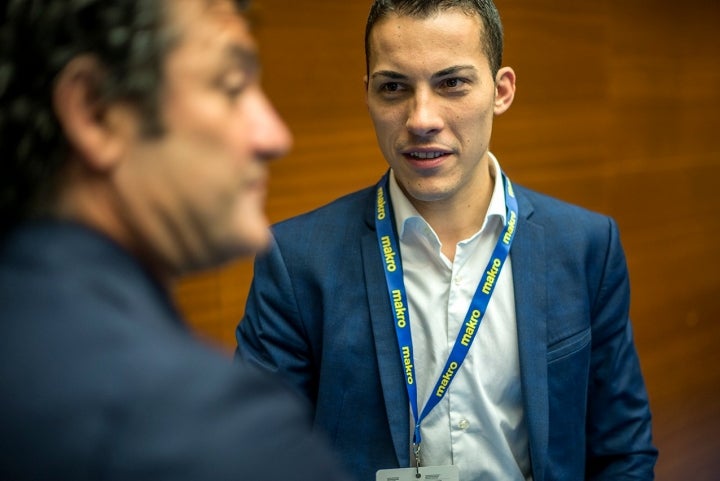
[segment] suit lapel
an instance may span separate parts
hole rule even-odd
[[[517,233],[511,249],[512,266],[515,298],[522,390],[529,437],[529,444],[534,481],[544,480],[544,469],[548,444],[548,425],[549,419],[547,365],[547,320],[546,316],[548,304],[547,287],[547,270],[543,227],[528,220],[534,209],[520,191],[518,197],[520,213]]]
[[[361,246],[369,309],[381,382],[388,420],[399,466],[404,467],[409,466],[409,441],[410,433],[409,406],[399,351],[387,289],[382,260],[380,256],[374,220],[375,208],[374,204],[376,188],[373,192],[366,212],[367,232],[361,237]]]

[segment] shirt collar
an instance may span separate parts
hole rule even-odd
[[[406,229],[429,229],[438,242],[437,236],[429,225],[418,212],[400,188],[391,169],[388,188],[395,218],[396,226],[399,237],[403,241]],[[505,188],[499,174],[501,171],[499,163],[492,153],[488,151],[490,174],[494,181],[493,193],[481,229],[470,238],[474,238],[483,231],[491,218],[498,217],[503,226],[506,221]]]

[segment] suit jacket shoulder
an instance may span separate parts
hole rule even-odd
[[[44,223],[23,228],[0,246],[0,303],[3,312],[0,327],[0,479],[88,480],[93,479],[174,480],[225,479],[315,479],[338,469],[319,441],[308,435],[309,419],[301,401],[272,378],[247,365],[233,365],[229,359],[196,341],[178,316],[167,293],[143,269],[137,261],[103,236],[80,226]],[[279,454],[287,463],[274,462]]]

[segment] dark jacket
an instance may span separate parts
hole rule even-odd
[[[44,222],[21,227],[4,239],[0,248],[0,480],[146,480],[189,481],[230,480],[245,481],[343,479],[321,443],[309,435],[309,417],[296,395],[253,367],[236,363],[196,341],[182,322],[164,289],[154,282],[134,258],[106,238],[89,229],[65,223]]]
[[[511,249],[522,391],[534,481],[651,480],[657,453],[651,442],[651,420],[647,395],[634,343],[629,318],[629,287],[627,267],[614,220],[516,186],[519,214],[514,243]],[[378,468],[409,467],[409,404],[374,222],[376,186],[350,195],[305,215],[275,225],[272,251],[257,260],[245,317],[238,327],[238,355],[283,374],[315,405],[315,424],[328,435],[357,479],[371,479]]]

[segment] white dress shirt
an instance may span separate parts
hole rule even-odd
[[[421,465],[428,466],[453,464],[458,466],[461,480],[506,481],[532,479],[528,446],[528,437],[522,404],[514,295],[511,261],[509,256],[499,276],[487,310],[469,352],[444,397],[422,422]],[[404,195],[391,172],[389,191],[396,219],[412,335],[419,411],[423,409],[439,377],[462,325],[472,299],[504,225],[506,214],[503,183],[499,178],[500,166],[491,153],[490,171],[495,183],[488,210],[481,229],[471,237],[458,243],[454,260],[450,261],[441,251],[441,244],[437,235]],[[411,411],[411,440],[414,422]]]

